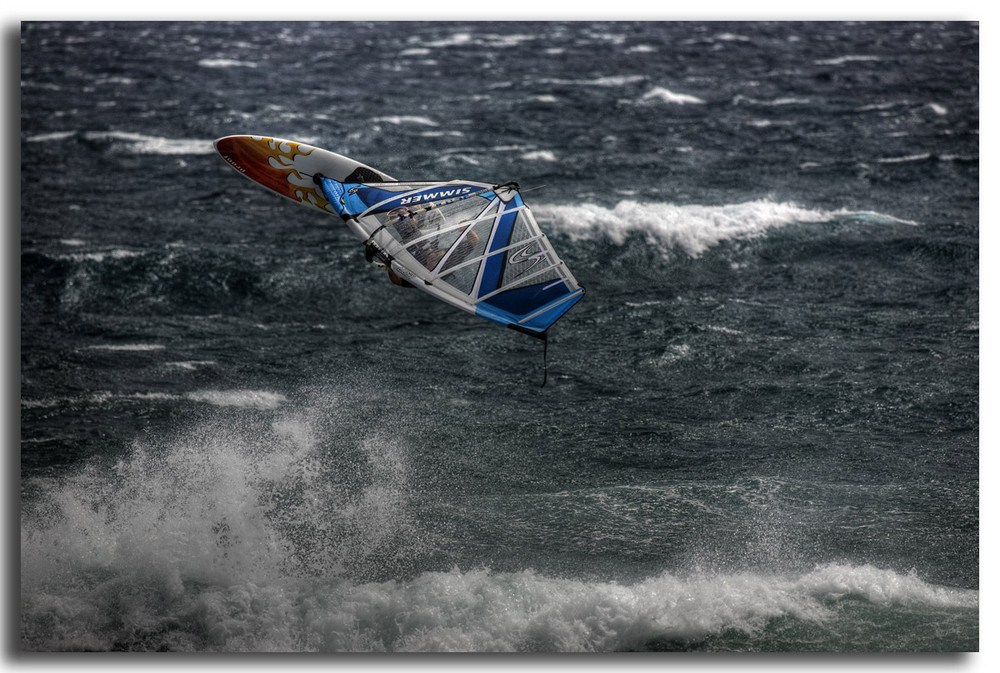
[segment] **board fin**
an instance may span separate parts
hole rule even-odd
[[[543,342],[543,380],[540,387],[544,387],[547,381],[547,352],[548,338],[547,331],[538,332],[524,328],[512,323],[507,325],[507,327],[516,331],[526,334]]]

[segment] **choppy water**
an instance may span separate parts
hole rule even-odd
[[[744,651],[966,651],[979,649],[978,25],[957,23],[481,23],[454,24],[25,23],[21,35],[21,647],[26,650],[481,651],[729,650]],[[538,219],[588,295],[551,330],[548,384],[542,389],[538,343],[389,284],[341,224],[255,188],[212,153],[211,139],[240,132],[305,140],[400,176],[521,182]]]

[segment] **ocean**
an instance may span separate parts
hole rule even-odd
[[[966,652],[979,650],[979,27],[963,22],[480,22],[27,22],[20,25],[20,560],[17,644],[22,651],[367,652]],[[212,149],[214,138],[254,133],[303,141],[350,157],[400,178],[519,182],[541,226],[587,293],[549,332],[545,387],[541,343],[390,283],[340,221],[274,196],[236,174]]]

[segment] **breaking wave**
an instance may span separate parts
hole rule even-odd
[[[594,204],[539,206],[533,208],[539,219],[575,240],[609,239],[619,246],[632,234],[644,235],[652,244],[671,249],[678,249],[692,257],[698,257],[709,249],[725,241],[750,239],[762,236],[772,230],[799,223],[825,223],[844,218],[860,219],[872,222],[910,224],[914,223],[871,212],[829,211],[801,207],[794,204],[760,200],[738,204],[715,206],[693,205],[677,205],[666,203],[643,203],[627,199],[610,208]]]
[[[130,453],[113,464],[96,462],[67,477],[31,479],[26,486],[38,495],[28,500],[21,521],[22,605],[21,647],[26,650],[315,651],[594,651],[728,648],[735,640],[793,623],[807,649],[831,634],[830,621],[891,620],[899,610],[930,622],[976,619],[978,591],[935,586],[914,575],[865,565],[829,563],[798,573],[691,571],[663,571],[633,583],[551,576],[529,568],[498,573],[486,567],[433,569],[432,553],[454,543],[428,532],[420,519],[407,442],[390,435],[357,430],[358,417],[327,411],[352,404],[340,394],[323,393],[307,404],[264,405],[253,411],[219,409],[218,418],[167,441],[135,444]],[[908,622],[900,628],[911,650],[934,648],[928,635]]]

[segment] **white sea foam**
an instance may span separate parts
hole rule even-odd
[[[419,45],[423,48],[440,48],[474,46],[485,48],[507,48],[516,47],[524,43],[537,39],[535,35],[529,34],[505,33],[488,34],[486,33],[473,35],[466,32],[456,32],[442,39],[424,42]]]
[[[217,362],[209,360],[195,360],[191,361],[177,361],[164,363],[168,366],[190,371],[193,371],[203,367],[214,366]]]
[[[452,129],[453,130],[433,130],[423,131],[418,134],[422,137],[438,138],[439,137],[462,137],[464,134],[460,131]]]
[[[706,330],[721,333],[735,336],[744,334],[742,331],[727,327],[723,326],[710,325],[706,324],[699,327]]]
[[[522,158],[529,161],[542,161],[555,162],[557,159],[555,153],[549,150],[535,150],[524,154]]]
[[[655,87],[643,95],[641,100],[647,101],[651,100],[671,104],[702,104],[706,101],[692,95],[680,93],[676,93],[668,89],[661,87]]]
[[[845,56],[828,59],[815,60],[814,65],[841,65],[854,62],[874,62],[882,60],[880,57],[867,55],[845,55]]]
[[[731,33],[721,33],[714,36],[712,39],[724,42],[748,42],[752,41],[750,37]]]
[[[807,105],[811,103],[811,99],[796,97],[783,97],[770,100],[753,98],[740,94],[733,98],[733,105],[747,104],[765,106]]]
[[[625,200],[610,208],[589,204],[550,206],[541,205],[534,208],[539,219],[550,221],[555,229],[576,238],[590,239],[606,237],[621,245],[629,235],[635,233],[644,235],[654,244],[682,250],[692,257],[696,257],[723,241],[759,237],[769,230],[797,222],[823,222],[831,219],[833,214],[765,200],[724,206],[676,205],[665,203],[642,203],[631,200]]]
[[[461,164],[475,166],[480,166],[481,162],[475,157],[469,154],[461,153],[456,153],[452,154],[443,154],[439,155],[436,161],[439,163],[450,166],[456,164]]]
[[[267,391],[251,390],[205,390],[192,392],[185,394],[186,398],[193,401],[202,402],[221,407],[233,407],[254,408],[266,410],[276,409],[287,402],[287,398],[281,394]]]
[[[407,124],[414,124],[428,126],[438,126],[437,122],[423,116],[403,115],[394,115],[392,116],[382,116],[374,118],[373,121],[389,123],[398,125]]]
[[[404,556],[421,547],[423,539],[410,530],[406,456],[400,445],[375,433],[358,441],[349,439],[351,427],[325,428],[331,399],[311,410],[295,409],[272,421],[270,414],[236,424],[208,423],[162,445],[138,444],[116,464],[94,463],[63,479],[34,482],[45,494],[23,513],[21,533],[23,616],[22,642],[30,649],[111,649],[118,638],[132,638],[159,624],[166,627],[165,644],[174,649],[284,650],[330,649],[310,638],[344,619],[365,618],[343,605],[327,606],[356,588],[339,577],[354,564],[366,572],[399,550]],[[302,616],[269,623],[289,607]]]
[[[69,259],[78,262],[87,261],[101,263],[108,259],[117,260],[126,259],[139,256],[143,253],[137,251],[121,249],[113,249],[112,250],[85,252],[87,253],[72,253],[56,255],[58,259]],[[84,243],[79,244],[63,243],[69,246],[78,247]]]
[[[28,399],[22,398],[20,401],[21,408],[39,409],[46,408],[54,408],[64,403],[64,398]],[[22,443],[26,441],[22,439]]]
[[[145,352],[163,350],[166,346],[159,344],[140,344],[101,344],[88,346],[88,350],[99,350],[121,352]]]
[[[486,34],[477,36],[477,40],[482,40],[488,48],[513,48],[532,41],[536,40],[538,36],[531,34],[501,33],[495,34]]]
[[[174,139],[122,131],[111,131],[107,132],[87,132],[83,134],[89,140],[108,140],[124,143],[130,152],[138,154],[181,155],[194,154],[210,154],[214,152],[213,141],[205,139]]]
[[[222,68],[241,67],[255,68],[259,67],[256,63],[226,58],[206,58],[198,61],[199,66],[210,68]]]
[[[473,42],[473,37],[470,33],[464,32],[456,32],[443,39],[425,42],[422,46],[429,48],[440,48],[458,46],[464,46]]]
[[[794,204],[762,200],[721,206],[677,205],[666,203],[645,203],[632,200],[623,200],[611,208],[585,203],[574,205],[538,205],[533,207],[537,217],[546,225],[575,239],[591,240],[604,237],[621,246],[631,234],[643,235],[653,245],[666,249],[678,249],[693,257],[697,257],[709,249],[727,240],[747,240],[765,235],[768,231],[799,223],[825,223],[840,218],[850,218],[874,224],[901,224],[917,226],[917,223],[870,211],[829,211],[805,208]]]
[[[587,31],[587,36],[592,39],[608,42],[614,45],[619,46],[623,44],[626,40],[626,32],[615,30],[605,32],[603,31],[594,30],[592,31]]]
[[[133,84],[137,81],[131,77],[119,76],[108,76],[106,77],[101,77],[95,80],[95,84],[106,85],[108,84],[113,85],[124,85],[128,86]]]
[[[72,131],[65,131],[61,132],[52,132],[30,136],[25,138],[25,142],[47,142],[67,139],[76,135],[76,132]]]
[[[644,75],[629,75],[621,74],[615,75],[603,76],[587,79],[544,78],[539,80],[539,83],[563,86],[582,86],[617,87],[641,82],[647,79]]]
[[[856,111],[883,111],[890,110],[895,107],[910,104],[905,101],[901,102],[894,102],[878,103],[859,106]]]
[[[647,79],[642,75],[615,75],[613,76],[604,76],[582,82],[584,84],[596,86],[607,87],[623,86],[628,84],[641,82]]]
[[[690,346],[686,344],[673,344],[667,346],[660,354],[648,360],[647,363],[655,367],[670,366],[679,361],[690,359],[692,352]]]
[[[877,159],[878,163],[888,164],[901,163],[906,163],[916,161],[923,161],[929,159],[932,155],[929,153],[921,153],[917,154],[904,156],[883,158]]]

